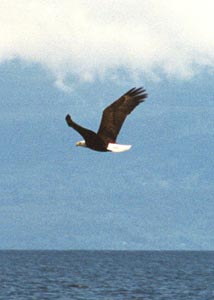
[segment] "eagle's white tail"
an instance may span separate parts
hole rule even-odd
[[[109,143],[107,149],[108,150],[114,152],[121,152],[128,151],[131,147],[131,145],[124,145],[113,143]]]

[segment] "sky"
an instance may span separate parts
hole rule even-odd
[[[1,149],[0,174],[0,249],[60,249],[165,250],[214,250],[213,230],[214,226],[214,85],[214,63],[213,14],[214,4],[212,0],[179,1],[175,0],[125,0],[121,1],[51,0],[0,0],[0,100],[1,104],[0,121],[0,145]],[[131,150],[123,153],[101,153],[74,146],[77,141],[83,138],[65,124],[65,116],[68,112],[76,122],[95,131],[99,126],[102,110],[132,87],[144,86],[149,95],[147,101],[138,106],[126,120],[118,138],[119,143],[132,145]]]

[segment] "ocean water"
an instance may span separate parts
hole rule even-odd
[[[0,251],[0,300],[32,300],[36,299],[43,300],[65,300],[69,299],[76,300],[109,300],[113,299],[128,300],[135,299],[150,300],[174,300],[179,299],[205,300],[214,299],[214,252],[150,251]]]

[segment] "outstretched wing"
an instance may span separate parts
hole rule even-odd
[[[111,142],[115,142],[121,128],[128,114],[129,114],[133,111],[135,107],[145,100],[147,96],[145,89],[141,87],[137,89],[133,88],[126,93],[117,100],[111,104],[111,105],[104,109],[100,126],[98,132],[97,132],[100,137],[106,141]]]

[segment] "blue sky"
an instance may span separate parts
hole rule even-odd
[[[214,140],[214,90],[213,83],[214,47],[212,33],[211,1],[199,1],[193,7],[193,1],[134,1],[126,1],[126,7],[121,1],[104,3],[101,8],[99,1],[72,1],[48,2],[23,0],[14,6],[14,1],[1,1],[0,20],[4,33],[0,37],[2,41],[0,48],[1,132],[0,146],[2,155],[0,181],[0,245],[1,249],[201,249],[214,249],[213,227],[214,213],[214,160],[213,156]],[[75,121],[95,131],[99,125],[102,110],[130,88],[144,85],[150,97],[127,118],[117,142],[134,145],[130,151],[118,154],[96,152],[76,147],[74,143],[82,138],[64,122],[65,114],[70,113]],[[186,7],[191,8],[191,15],[186,14]]]

